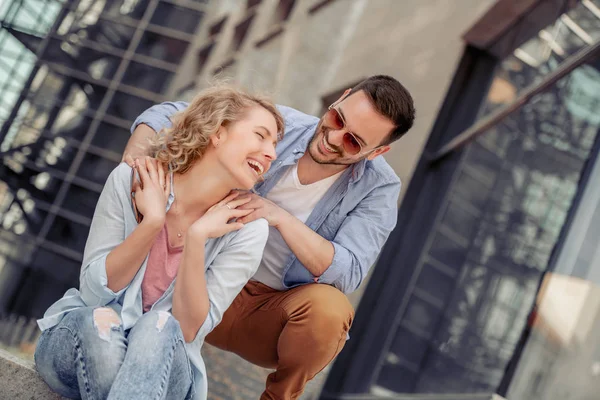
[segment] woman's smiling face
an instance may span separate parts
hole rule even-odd
[[[272,161],[276,159],[275,147],[277,143],[278,134],[276,121],[272,114],[261,106],[256,106],[247,110],[242,118],[222,128],[218,137],[213,139],[217,156],[223,165],[229,172],[239,189],[251,189],[269,169]]]

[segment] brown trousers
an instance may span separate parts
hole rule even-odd
[[[287,291],[278,291],[252,280],[243,289],[225,313],[222,321],[207,337],[207,342],[221,349],[232,352],[252,363],[262,367],[277,369],[267,377],[265,390],[261,396],[261,400],[297,399],[304,390],[305,384],[330,363],[343,347],[354,315],[354,311],[346,296],[342,292],[331,286],[322,284],[309,284],[297,287]]]

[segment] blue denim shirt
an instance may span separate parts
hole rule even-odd
[[[333,285],[344,293],[349,293],[357,289],[366,276],[397,221],[397,203],[401,187],[401,181],[382,156],[371,160],[363,160],[348,167],[317,204],[305,224],[334,245],[334,261],[320,277],[314,277],[292,253],[284,266],[283,285],[287,288],[315,282]],[[275,186],[288,167],[297,163],[306,151],[309,142],[316,130],[319,119],[289,107],[277,106],[285,120],[285,132],[276,149],[278,158],[265,175],[265,180],[255,187],[256,192],[263,197]],[[132,131],[141,123],[148,125],[157,132],[171,125],[170,117],[186,108],[189,103],[183,102],[166,102],[149,108],[136,119],[132,127]]]

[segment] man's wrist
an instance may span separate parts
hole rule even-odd
[[[289,225],[289,222],[290,224],[292,218],[296,218],[294,216],[282,208],[278,207],[278,211],[276,217],[274,218],[276,222],[272,225],[279,230],[281,226],[285,225]]]

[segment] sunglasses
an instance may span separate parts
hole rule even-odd
[[[342,146],[345,152],[351,155],[356,155],[362,153],[362,146],[360,142],[354,134],[346,128],[346,124],[341,114],[335,106],[331,105],[326,113],[324,117],[324,121],[327,126],[335,130],[344,130],[346,131],[343,137],[342,142]]]

